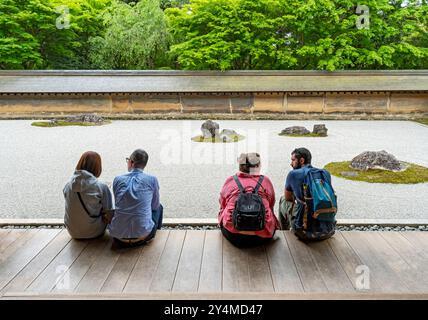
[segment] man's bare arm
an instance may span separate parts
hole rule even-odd
[[[284,193],[286,201],[294,202],[294,196],[292,191],[285,190],[285,193]]]

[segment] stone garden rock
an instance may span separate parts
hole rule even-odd
[[[325,125],[326,124],[315,124],[313,128],[313,134],[316,134],[320,136],[327,136],[327,132],[328,130]]]
[[[83,114],[81,115],[75,116],[65,119],[66,122],[79,122],[98,123],[103,123],[104,121],[104,119],[102,117],[95,114]]]
[[[201,127],[203,137],[206,138],[211,138],[215,137],[219,135],[219,124],[211,120],[208,120],[204,122]]]
[[[307,129],[305,127],[299,126],[291,126],[293,127],[288,127],[282,130],[281,135],[287,135],[294,134],[301,135],[310,134],[311,132]]]
[[[224,142],[232,142],[234,141],[233,137],[232,137],[228,135],[221,134],[220,137],[221,141]]]
[[[223,129],[220,134],[221,135],[228,135],[226,136],[238,135],[237,132],[231,129]]]
[[[235,131],[231,129],[223,129],[220,134],[220,138],[222,141],[223,142],[233,142],[238,135],[239,134]]]
[[[372,151],[368,151],[364,152],[357,156],[352,159],[351,163],[351,167],[357,170],[380,169],[392,171],[400,171],[405,169],[401,163],[396,159],[394,155],[390,154],[383,150],[378,152]]]
[[[293,127],[288,127],[283,130],[280,134],[281,135],[310,135],[311,133],[309,130],[302,126],[291,126]],[[328,129],[326,128],[325,124],[317,124],[315,125],[314,125],[312,134],[314,134],[322,137],[326,137]]]

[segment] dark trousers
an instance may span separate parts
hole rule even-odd
[[[229,231],[223,227],[221,227],[221,231],[225,238],[235,246],[239,248],[254,247],[262,245],[268,243],[273,238],[266,238],[260,237],[256,235],[248,235],[236,233],[233,233]]]
[[[161,229],[163,222],[163,207],[161,204],[158,209],[152,211],[152,219],[154,223],[154,226],[150,234],[143,240],[136,242],[132,243],[128,243],[118,240],[115,239],[117,244],[121,247],[134,247],[142,245],[146,243],[155,237],[156,233],[157,230]]]

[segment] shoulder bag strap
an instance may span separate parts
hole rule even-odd
[[[259,189],[261,185],[263,180],[264,180],[264,175],[261,175],[259,178],[259,179],[256,186],[253,191],[253,193],[257,194]]]
[[[87,214],[92,218],[97,218],[101,216],[101,214],[99,215],[94,215],[96,216],[91,215],[84,203],[81,196],[80,192],[77,192],[78,197],[80,201],[80,202],[82,205]]]
[[[237,176],[238,175],[234,175],[233,177],[241,193],[245,193],[245,190],[239,180]]]

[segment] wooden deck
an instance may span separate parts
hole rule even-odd
[[[172,231],[160,230],[154,240],[147,245],[139,248],[112,250],[112,240],[107,236],[92,241],[80,241],[72,240],[65,229],[0,229],[0,297],[4,299],[29,298],[98,298],[199,299],[208,298],[295,299],[311,297],[316,298],[428,298],[428,232],[339,232],[331,239],[319,243],[305,244],[299,241],[288,231],[278,231],[274,241],[265,247],[246,249],[237,249],[223,238],[219,231],[176,230]],[[362,265],[367,266],[369,273],[369,290],[359,287],[361,272]]]

